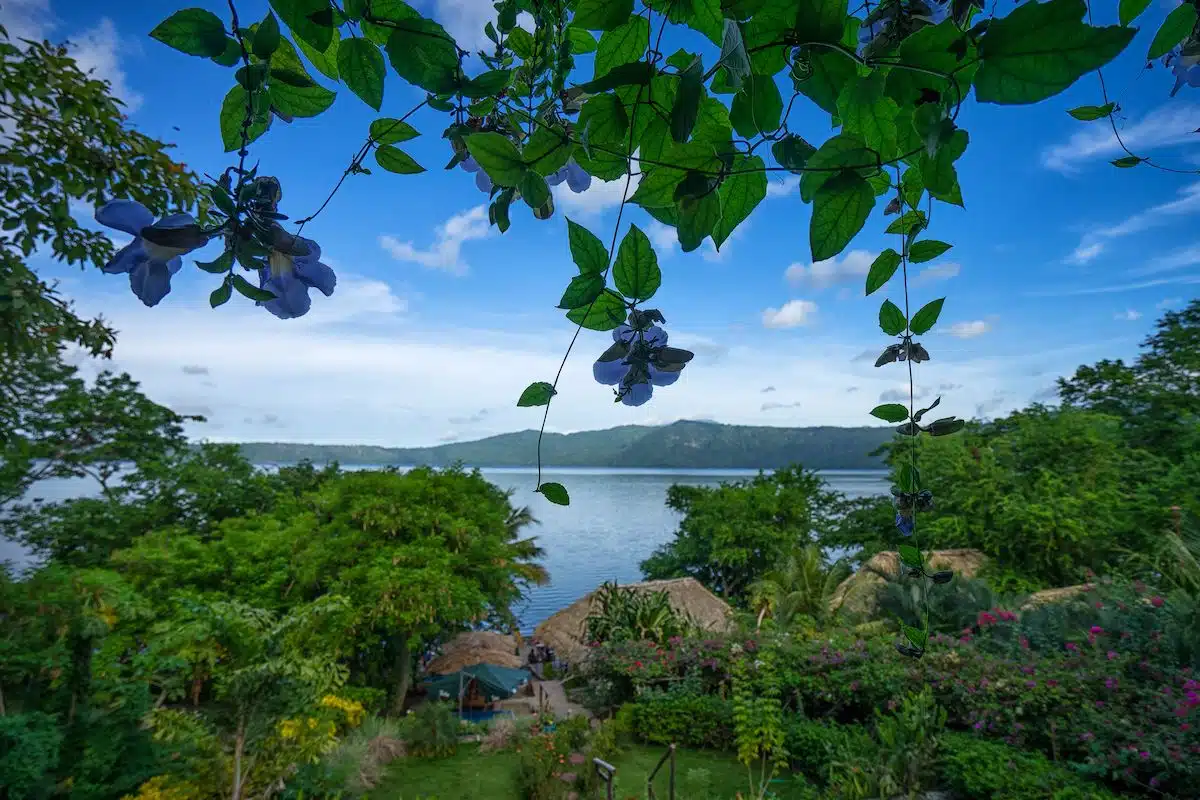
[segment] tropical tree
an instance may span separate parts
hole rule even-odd
[[[792,548],[780,562],[751,585],[748,591],[751,608],[758,612],[758,626],[768,614],[779,627],[788,628],[802,616],[821,622],[831,614],[830,601],[839,583],[850,574],[850,566],[840,559],[830,564],[821,546],[811,543]]]

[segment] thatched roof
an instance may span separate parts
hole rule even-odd
[[[715,632],[724,632],[730,629],[732,622],[732,610],[729,605],[712,593],[695,579],[690,577],[676,579],[624,584],[621,588],[644,592],[665,592],[673,609],[686,615],[702,629]],[[587,643],[583,641],[586,620],[591,613],[594,596],[594,591],[548,618],[536,628],[534,637],[553,648],[558,656],[572,662],[580,662],[588,653]]]
[[[1030,610],[1044,605],[1063,602],[1074,599],[1094,588],[1093,584],[1082,584],[1070,586],[1047,589],[1036,592],[1030,595],[1022,606],[1021,610]]]
[[[517,653],[518,642],[515,636],[486,631],[463,632],[442,646],[441,652],[427,667],[427,673],[441,675],[454,673],[464,668],[480,664],[488,664],[511,668],[519,668],[523,665]]]
[[[840,610],[851,613],[872,613],[875,609],[877,591],[885,581],[884,575],[899,577],[901,564],[898,552],[886,551],[876,554],[863,565],[858,572],[845,579],[836,589],[830,601],[830,611]],[[927,552],[926,557],[931,570],[949,569],[964,577],[974,577],[986,561],[984,554],[974,549],[952,549]]]

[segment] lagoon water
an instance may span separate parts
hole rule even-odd
[[[569,507],[552,506],[533,491],[537,474],[530,468],[495,468],[482,470],[483,475],[498,486],[513,490],[513,505],[529,505],[540,523],[528,529],[545,550],[544,563],[552,578],[549,585],[532,589],[525,603],[517,609],[522,631],[527,633],[541,621],[608,580],[627,582],[640,580],[639,563],[659,545],[671,539],[680,517],[664,505],[670,484],[713,485],[753,477],[755,470],[701,470],[557,468],[543,469],[543,481],[557,481],[566,486],[572,499]],[[885,494],[888,490],[885,471],[833,471],[820,472],[830,488],[852,497]],[[97,488],[87,480],[53,480],[40,483],[31,490],[29,499],[59,500],[92,494]],[[14,544],[0,539],[0,560],[27,561],[26,554]]]

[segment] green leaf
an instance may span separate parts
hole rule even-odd
[[[1051,0],[1043,3],[1028,3],[1017,7],[1004,18],[993,19],[981,39],[979,50],[981,65],[973,81],[978,101],[1002,104],[1025,104],[1039,102],[1065,90],[1083,75],[1104,66],[1119,54],[1134,37],[1137,30],[1120,26],[1092,27],[1081,22],[1087,8],[1083,0]]]
[[[509,85],[512,74],[511,70],[490,70],[466,82],[461,91],[464,96],[475,99],[498,96]]]
[[[947,19],[937,25],[923,27],[906,37],[894,55],[895,61],[914,69],[890,69],[886,82],[887,92],[905,111],[914,108],[931,93],[945,104],[952,105],[961,99],[965,101],[970,90],[972,78],[978,68],[975,58],[977,54],[971,39],[959,29],[953,19]],[[941,75],[953,75],[953,82],[949,81]]]
[[[888,403],[876,407],[871,411],[871,415],[884,421],[892,423],[898,423],[907,420],[909,416],[908,409],[903,405],[896,403]]]
[[[901,181],[901,192],[904,206],[911,209],[915,209],[919,206],[924,189],[924,182],[919,168],[910,166],[905,169]]]
[[[901,255],[892,248],[888,248],[879,254],[872,264],[866,279],[865,295],[869,296],[887,283],[892,277],[902,262]]]
[[[264,19],[258,26],[251,41],[251,50],[256,57],[267,61],[279,46],[280,40],[280,30],[278,22],[274,14],[270,10]]]
[[[226,152],[238,151],[242,145],[242,126],[247,112],[247,91],[240,85],[234,85],[223,100],[219,118],[219,124],[222,142]],[[247,143],[255,141],[267,131],[267,123],[255,121],[248,128]]]
[[[456,46],[452,38],[438,23],[422,18],[412,18],[404,21],[405,29],[393,30],[387,42],[386,49],[393,68],[400,77],[412,84],[435,94],[452,94],[458,87],[461,74]]]
[[[150,34],[151,37],[185,54],[209,58],[219,57],[226,51],[227,41],[224,25],[216,15],[206,10],[197,8],[190,8],[177,11],[153,29]]]
[[[552,384],[545,382],[534,382],[524,389],[517,402],[517,407],[525,407],[544,406],[549,404],[553,396],[557,393]]]
[[[773,77],[751,74],[734,98],[730,113],[730,119],[733,126],[743,138],[752,139],[760,133],[770,133],[779,128],[783,109],[783,102],[777,86]]]
[[[573,260],[581,273],[602,273],[607,269],[609,257],[607,249],[601,240],[584,227],[567,218],[569,244]]]
[[[369,137],[379,145],[394,144],[409,140],[419,136],[419,132],[414,129],[411,125],[398,119],[390,118],[381,118],[372,122],[369,129]]]
[[[1170,12],[1156,33],[1147,53],[1147,60],[1153,60],[1162,57],[1183,41],[1191,34],[1197,23],[1197,12],[1195,7],[1184,1]]]
[[[843,90],[857,75],[856,64],[842,53],[827,50],[809,48],[806,57],[811,72],[802,80],[794,78],[795,88],[830,114],[838,114],[837,101]]]
[[[338,72],[348,88],[368,105],[377,111],[381,108],[386,72],[386,65],[377,45],[363,38],[351,38],[341,43],[337,58]]]
[[[925,566],[918,547],[902,544],[898,546],[898,552],[903,563],[910,566],[919,568]],[[907,417],[907,411],[904,416]],[[903,420],[895,420],[898,422]]]
[[[1119,20],[1121,25],[1128,25],[1135,19],[1143,13],[1150,4],[1151,0],[1120,0],[1119,5]]]
[[[314,22],[313,16],[332,10],[329,0],[270,0],[270,5],[278,16],[298,38],[308,43],[320,53],[328,49],[332,41],[334,28]]]
[[[927,633],[922,629],[907,625],[903,625],[903,633],[910,643],[919,650],[924,650],[927,642]]]
[[[542,176],[549,176],[563,167],[569,160],[573,147],[565,130],[560,127],[539,126],[525,145],[522,155],[523,160],[532,169]]]
[[[225,48],[221,55],[212,57],[213,61],[221,66],[230,67],[234,66],[240,63],[241,59],[241,49],[236,40],[227,36],[225,43]]]
[[[412,157],[403,151],[391,145],[380,145],[375,152],[375,159],[380,167],[390,172],[398,174],[416,174],[426,171]]]
[[[259,302],[268,302],[276,299],[276,295],[272,292],[255,286],[249,282],[246,278],[239,274],[232,274],[233,287],[241,294],[249,299]]]
[[[913,316],[910,326],[911,330],[914,335],[920,335],[925,333],[931,329],[936,323],[940,315],[945,299],[944,297],[930,302],[925,305]]]
[[[721,206],[718,192],[714,191],[698,198],[690,199],[678,206],[677,234],[681,249],[685,253],[697,249],[706,237],[712,234],[721,217]]]
[[[591,30],[610,31],[625,23],[633,13],[633,0],[578,0],[572,21],[572,25]]]
[[[824,261],[841,253],[862,228],[875,204],[875,196],[869,184],[854,171],[844,170],[822,184],[815,194],[810,227],[810,244],[813,262]]]
[[[919,491],[920,483],[920,471],[912,465],[909,461],[901,464],[897,481],[903,491],[912,493]]]
[[[703,66],[698,57],[689,67],[680,74],[679,85],[674,104],[671,110],[671,134],[674,141],[682,143],[687,141],[695,125],[699,111],[700,102],[704,95]]]
[[[926,189],[933,198],[962,207],[963,203],[954,162],[964,153],[969,141],[968,133],[963,130],[956,130],[945,144],[940,147],[931,159],[927,153],[922,153],[919,160],[922,179]]]
[[[519,184],[519,189],[522,197],[530,208],[537,210],[543,208],[550,199],[550,189],[545,179],[534,170],[530,169],[525,171]]]
[[[610,289],[605,289],[590,306],[584,306],[573,309],[566,314],[567,319],[586,329],[598,331],[609,331],[621,325],[626,320],[627,310],[623,297]]]
[[[566,489],[562,484],[556,482],[542,483],[538,488],[537,491],[545,496],[548,501],[557,505],[565,506],[569,506],[569,495]]]
[[[913,210],[904,213],[903,215],[892,222],[884,232],[888,234],[897,234],[908,235],[925,228],[927,224],[926,214],[919,210]]]
[[[886,300],[880,308],[879,317],[879,324],[884,333],[890,336],[894,336],[898,335],[904,331],[907,325],[907,321],[902,311],[891,300]]]
[[[232,285],[227,278],[217,289],[210,293],[210,307],[215,308],[225,303],[231,298],[232,292]]]
[[[742,223],[765,198],[767,193],[767,180],[764,161],[759,156],[740,157],[735,161],[732,174],[723,181],[719,188],[719,197],[721,209],[721,216],[712,233],[713,241],[717,249],[731,236],[736,227]]]
[[[489,207],[489,224],[495,224],[502,234],[508,230],[510,223],[509,213],[511,202],[515,194],[515,189],[507,188],[498,193],[495,200]]]
[[[1119,158],[1110,162],[1114,166],[1121,168],[1132,168],[1143,162],[1145,159],[1141,157],[1131,155]]]
[[[340,35],[337,29],[333,29],[330,45],[323,51],[318,50],[302,39],[297,38],[296,43],[299,49],[313,66],[324,75],[332,80],[339,80],[338,63],[338,55],[340,47]],[[386,42],[386,36],[379,42],[375,42],[378,46]],[[367,37],[368,41],[375,40]]]
[[[471,155],[493,182],[501,186],[514,187],[518,185],[524,175],[526,168],[519,152],[511,141],[500,133],[489,132],[470,135],[464,140]]]
[[[772,154],[779,165],[797,174],[802,174],[811,156],[816,152],[816,148],[800,137],[790,134],[772,143]]]
[[[654,250],[648,237],[636,225],[632,225],[621,243],[613,267],[614,285],[628,299],[637,302],[648,300],[652,297],[661,285],[661,273]]]
[[[586,306],[593,302],[605,289],[605,278],[600,272],[585,272],[573,277],[561,298],[557,308],[568,310]]]
[[[909,250],[909,260],[913,263],[924,263],[940,256],[950,249],[953,245],[937,240],[924,240],[914,243]]]
[[[880,154],[881,160],[887,160],[897,154],[897,118],[900,109],[896,102],[884,94],[885,84],[883,74],[877,71],[865,78],[859,78],[847,83],[837,101],[838,114],[842,121],[842,131],[859,135],[868,147]]]
[[[604,33],[600,38],[595,58],[594,77],[599,78],[618,66],[640,60],[649,46],[650,29],[649,23],[644,17],[634,16],[618,27]]]
[[[507,37],[506,42],[507,48],[522,59],[527,60],[531,59],[535,43],[531,34],[524,29],[518,27],[511,31]]]
[[[841,133],[824,142],[819,149],[808,158],[800,184],[801,197],[804,202],[812,202],[818,189],[841,170],[853,167],[859,168],[859,174],[864,177],[878,172],[878,167],[872,165],[879,163],[878,154],[868,148],[857,134]]]
[[[221,274],[229,272],[233,265],[234,259],[232,251],[226,251],[211,262],[196,262],[197,266],[204,271],[213,274]]]
[[[306,87],[294,86],[278,80],[272,80],[269,89],[271,105],[287,116],[301,118],[316,116],[328,109],[335,100],[336,93],[316,84]]]
[[[629,63],[618,65],[601,77],[589,82],[582,84],[579,88],[590,94],[602,93],[621,86],[649,84],[657,73],[654,66],[644,61],[636,61]]]
[[[1111,102],[1101,106],[1081,106],[1067,112],[1074,118],[1081,121],[1094,121],[1108,117],[1115,110],[1116,104]]]
[[[732,89],[738,89],[751,73],[750,61],[739,23],[732,19],[724,19],[723,28],[722,47],[720,57],[720,62],[723,67],[727,83]]]
[[[567,29],[567,34],[571,47],[571,53],[575,55],[580,55],[592,52],[598,49],[598,44],[593,35],[583,28],[572,26]]]

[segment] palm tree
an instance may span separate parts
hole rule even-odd
[[[536,542],[536,537],[520,538],[523,529],[531,525],[537,525],[541,522],[535,518],[531,509],[527,505],[516,508],[511,508],[505,522],[508,538],[514,554],[514,560],[519,562],[519,573],[521,578],[529,584],[536,585],[546,585],[550,580],[548,571],[538,561],[543,557],[544,551]]]
[[[752,606],[758,610],[758,627],[768,613],[781,628],[790,625],[797,616],[805,615],[817,620],[825,618],[830,613],[829,602],[837,586],[852,571],[842,559],[828,565],[819,545],[809,543],[794,548],[774,568],[749,587]]]

